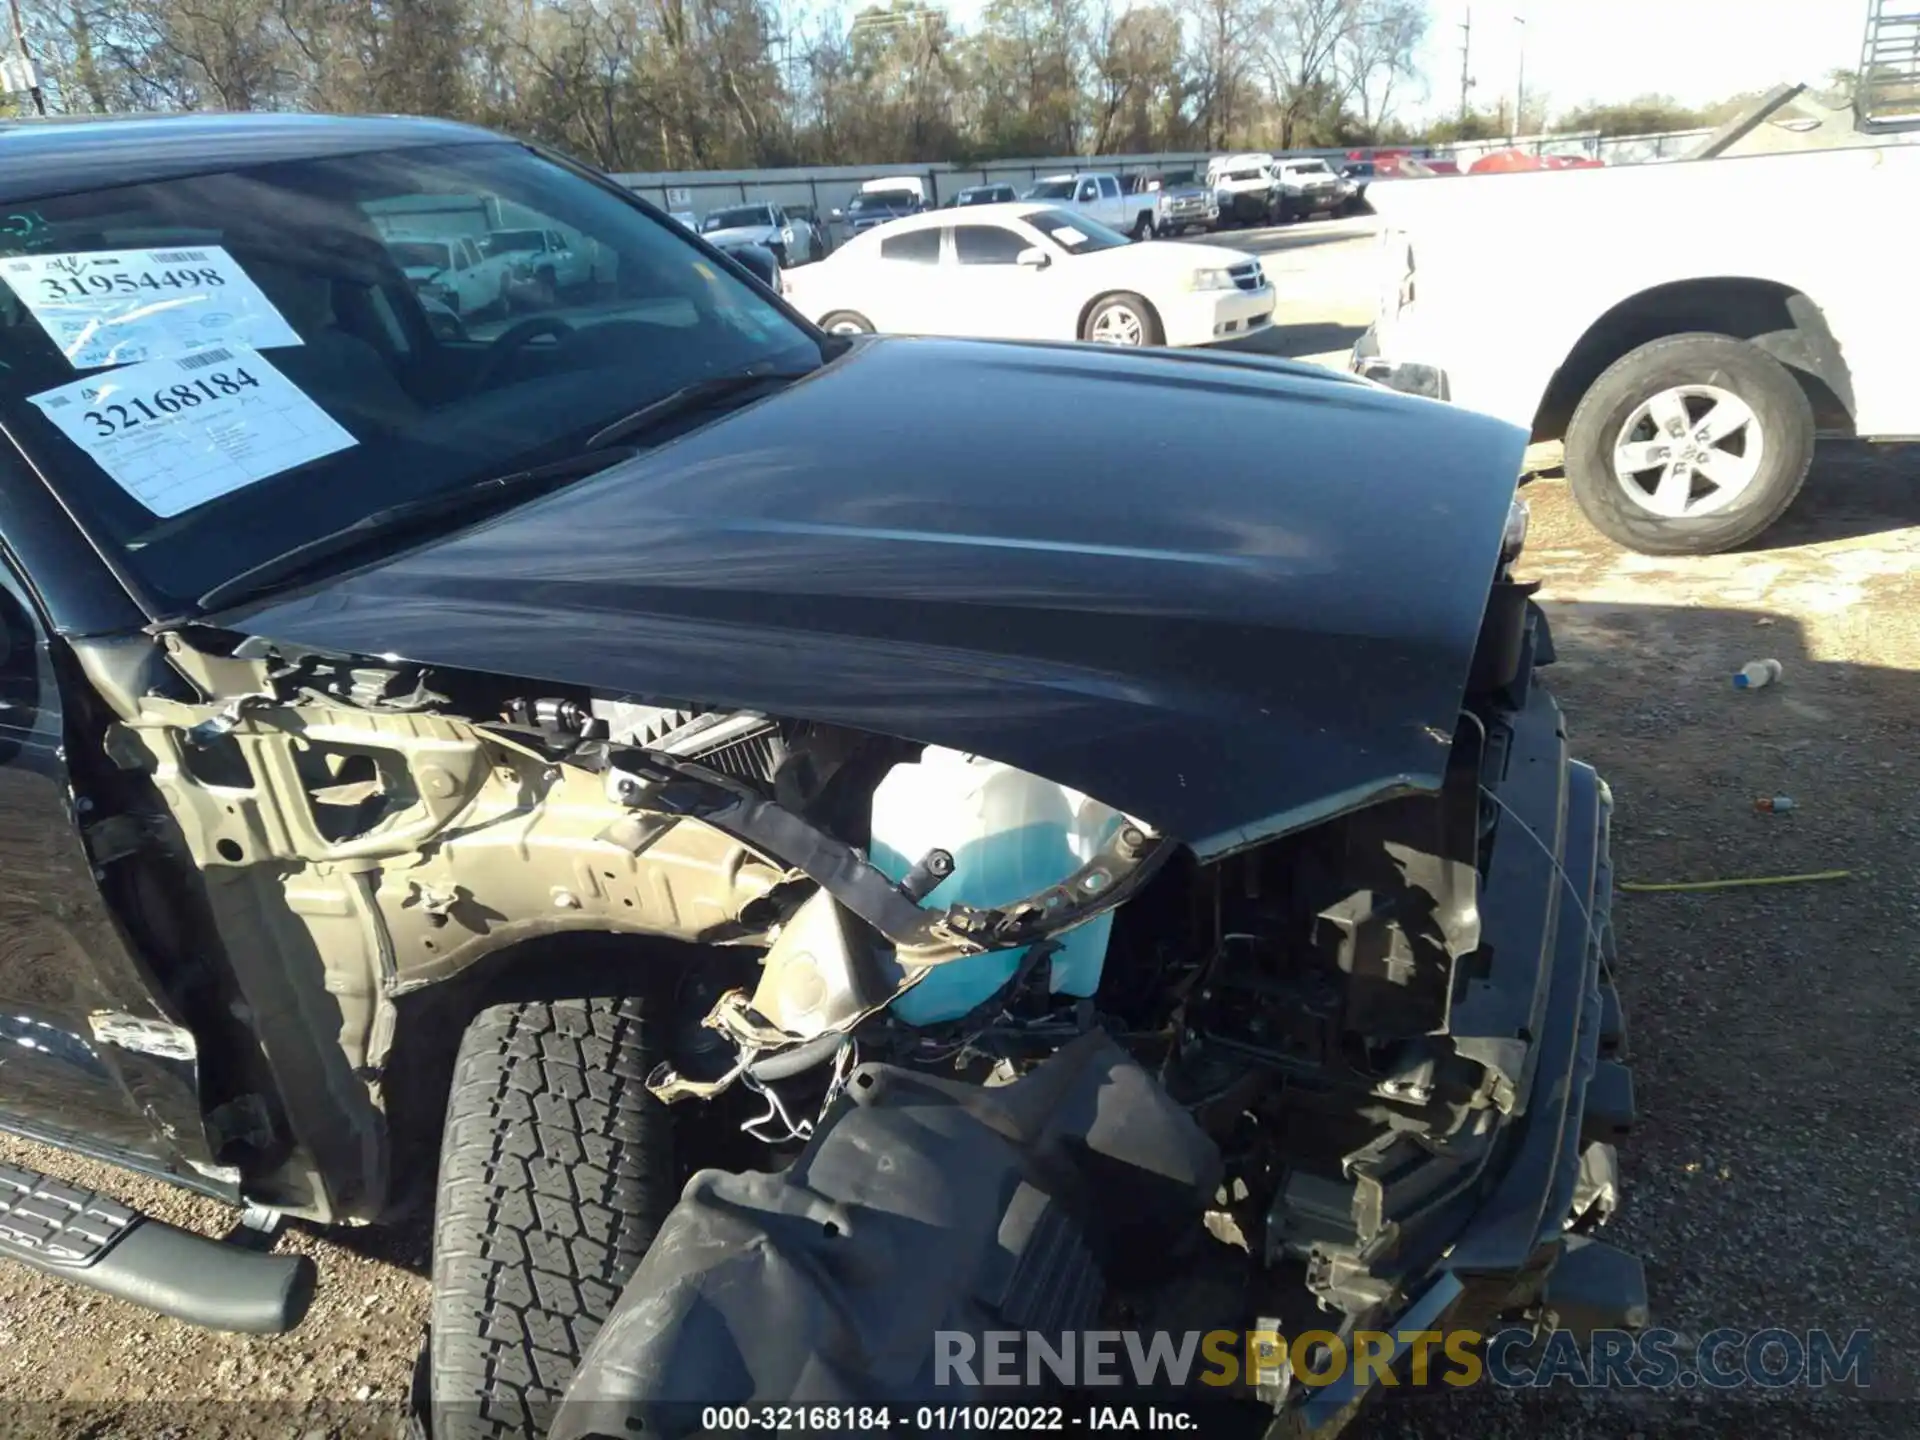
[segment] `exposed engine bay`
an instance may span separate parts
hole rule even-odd
[[[115,827],[88,840],[143,926],[187,893],[187,922],[164,927],[181,957],[218,948],[228,966],[181,966],[195,1025],[248,1033],[256,1060],[204,1074],[222,1166],[282,1209],[336,1221],[385,1211],[417,1000],[481,965],[536,964],[573,936],[627,937],[636,948],[603,950],[636,986],[650,965],[678,974],[674,1048],[647,1083],[659,1098],[759,1147],[742,1168],[777,1174],[844,1113],[853,1077],[907,1073],[981,1088],[1017,1087],[1070,1047],[1107,1046],[1190,1130],[1184,1174],[1210,1260],[1195,1267],[1226,1325],[1350,1330],[1396,1312],[1455,1245],[1543,1108],[1533,1083],[1543,1064],[1567,1068],[1547,1163],[1564,1182],[1501,1262],[1507,1282],[1544,1238],[1606,1219],[1619,1190],[1609,1137],[1577,1108],[1624,1032],[1599,966],[1607,949],[1604,788],[1565,757],[1557,709],[1531,678],[1550,647],[1525,585],[1498,582],[1440,792],[1399,794],[1207,864],[1139,819],[993,762],[836,726],[584,692],[530,691],[494,677],[317,653],[211,630],[168,633],[165,671],[110,649],[75,651],[118,714],[106,746],[124,792]],[[1563,1055],[1551,1054],[1554,1007],[1573,996]],[[1522,778],[1542,794],[1530,812],[1514,787]],[[650,946],[675,941],[677,970]]]

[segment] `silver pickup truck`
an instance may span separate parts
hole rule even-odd
[[[1179,235],[1191,230],[1211,230],[1218,224],[1220,212],[1218,195],[1203,173],[1187,171],[1163,175],[1144,173],[1126,177],[1123,183],[1131,194],[1152,196],[1154,203],[1153,228],[1158,235]]]

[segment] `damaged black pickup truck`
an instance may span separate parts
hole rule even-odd
[[[1619,1198],[1614,1142],[1633,1114],[1612,965],[1607,788],[1575,760],[1536,668],[1553,658],[1545,621],[1512,571],[1524,540],[1517,429],[1325,372],[1228,356],[821,335],[730,261],[605,179],[517,142],[439,122],[242,116],[17,127],[0,134],[0,635],[0,1124],[276,1216],[346,1226],[435,1206],[434,1300],[420,1417],[439,1437],[697,1433],[716,1407],[782,1401],[918,1403],[998,1398],[990,1377],[938,1373],[935,1335],[1104,1329],[1334,1331],[1645,1323],[1638,1262],[1590,1236]],[[51,1177],[0,1166],[0,1254],[201,1324],[261,1332],[297,1325],[314,1285],[308,1261],[184,1233]],[[538,313],[433,324],[426,241],[503,227],[551,229],[593,260],[589,283]],[[1356,1382],[1308,1386],[1279,1362],[1243,1379],[1237,1398],[1282,1430],[1332,1432],[1364,1397]],[[1203,430],[1208,463],[1168,470]]]

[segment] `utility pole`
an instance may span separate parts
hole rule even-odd
[[[1519,35],[1519,52],[1514,129],[1516,141],[1524,125],[1525,67],[1527,32],[1527,22],[1524,16],[1516,15],[1512,18],[1520,28]]]
[[[1467,18],[1459,23],[1459,124],[1467,124],[1467,90],[1473,89],[1473,6],[1467,6]]]
[[[37,70],[28,54],[19,4],[19,0],[9,0],[15,42],[18,54],[21,76],[34,104],[36,112],[43,117],[46,113],[45,101]]]

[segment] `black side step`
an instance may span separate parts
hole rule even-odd
[[[317,1272],[310,1256],[263,1253],[226,1244],[157,1221],[101,1195],[64,1184],[37,1173],[0,1164],[0,1255],[152,1310],[211,1329],[262,1334],[285,1333],[303,1319],[314,1293]]]

